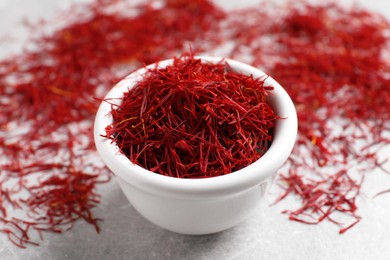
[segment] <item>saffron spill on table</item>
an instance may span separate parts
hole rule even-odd
[[[215,54],[244,61],[265,71],[279,82],[287,91],[296,105],[299,121],[299,132],[297,144],[288,162],[279,174],[278,183],[284,191],[278,201],[288,197],[298,197],[296,208],[284,210],[291,220],[314,225],[325,220],[338,224],[341,233],[356,225],[363,216],[358,215],[357,202],[366,174],[374,170],[389,173],[387,158],[380,158],[381,150],[389,145],[390,65],[388,60],[389,34],[389,22],[380,15],[356,8],[341,7],[333,3],[314,5],[303,2],[296,4],[290,2],[278,9],[267,3],[246,9],[225,11],[210,1],[200,0],[189,3],[183,0],[149,1],[136,5],[121,1],[96,0],[88,4],[73,5],[62,17],[68,17],[70,13],[81,13],[80,20],[70,21],[53,32],[36,36],[25,51],[15,57],[3,58],[0,62],[0,149],[2,157],[0,161],[0,230],[17,246],[37,245],[47,231],[60,233],[73,227],[74,221],[83,220],[91,224],[99,231],[99,219],[91,212],[101,201],[96,185],[110,181],[110,173],[100,161],[96,161],[96,154],[92,139],[92,123],[99,101],[113,84],[139,66],[178,55],[191,48],[198,53]],[[191,153],[186,141],[178,140],[176,146]],[[378,190],[378,194],[385,196],[385,191]]]

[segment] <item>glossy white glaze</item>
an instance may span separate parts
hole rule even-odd
[[[130,162],[128,158],[120,153],[118,147],[106,138],[102,137],[105,133],[105,127],[112,122],[112,118],[109,114],[112,106],[106,102],[102,102],[95,119],[94,136],[97,149],[103,160],[118,178],[117,179],[124,193],[131,203],[146,219],[159,226],[178,233],[191,234],[206,234],[225,230],[237,224],[247,216],[258,204],[273,180],[276,172],[285,162],[290,154],[296,138],[297,130],[297,118],[295,108],[290,98],[283,88],[274,79],[268,77],[265,84],[274,86],[273,94],[268,96],[268,102],[283,119],[278,121],[276,125],[272,144],[266,153],[258,160],[252,164],[240,170],[227,175],[217,177],[201,179],[183,179],[164,176],[151,172]],[[122,98],[123,94],[137,82],[142,79],[145,67],[131,74],[120,82],[107,94],[106,98]],[[255,78],[265,76],[264,72],[241,62],[225,59],[235,71],[247,74],[252,74]],[[212,62],[219,62],[222,58],[214,57],[198,57],[205,61]],[[163,67],[171,64],[173,60],[159,61],[158,66]],[[153,64],[148,67],[157,66]]]

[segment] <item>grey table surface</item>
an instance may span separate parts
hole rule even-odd
[[[359,200],[359,212],[363,219],[357,226],[343,235],[339,235],[337,227],[329,223],[311,226],[288,221],[287,216],[280,213],[289,202],[288,200],[271,207],[270,202],[278,193],[277,187],[272,188],[268,197],[246,220],[234,228],[217,234],[202,236],[189,236],[172,233],[155,226],[140,216],[128,202],[115,180],[101,187],[102,202],[94,212],[104,220],[101,233],[97,235],[93,228],[87,224],[80,222],[70,231],[60,235],[54,234],[45,234],[45,239],[39,247],[31,247],[20,249],[11,244],[4,235],[0,233],[0,260],[13,259],[17,260],[34,259],[141,259],[365,259],[390,259],[390,196],[382,196],[374,200],[370,199],[374,192],[390,187],[390,175],[372,173],[367,176],[363,192],[367,195]],[[20,51],[22,44],[28,37],[28,32],[20,23],[22,18],[36,19],[43,17],[48,19],[74,2],[86,2],[86,0],[63,1],[59,0],[0,0],[0,36],[11,35],[15,37],[11,42],[0,43],[0,56]],[[365,1],[356,1],[367,9],[380,12],[390,18],[390,1],[377,0]],[[226,8],[252,5],[255,1],[224,1],[220,0],[216,2]],[[350,5],[354,1],[339,1]]]

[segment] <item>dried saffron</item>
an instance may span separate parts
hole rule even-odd
[[[165,0],[156,6],[154,1],[146,1],[138,5],[126,4],[122,1],[97,0],[85,5],[75,5],[59,19],[76,16],[78,20],[68,22],[48,35],[35,28],[38,35],[33,41],[33,47],[17,56],[0,60],[0,230],[17,246],[24,247],[43,237],[43,231],[61,232],[71,227],[74,221],[81,218],[98,229],[97,220],[91,212],[100,200],[95,185],[109,180],[109,172],[101,163],[91,159],[95,153],[91,135],[92,122],[98,103],[94,97],[101,98],[111,85],[134,67],[181,54],[189,42],[195,50],[202,50],[211,54],[239,59],[262,69],[272,75],[286,88],[296,105],[299,118],[299,133],[297,145],[285,168],[281,170],[278,184],[285,190],[280,197],[295,196],[299,206],[284,211],[291,220],[312,224],[327,220],[339,226],[342,233],[357,224],[360,218],[356,204],[367,172],[378,170],[388,174],[388,162],[380,157],[383,149],[389,146],[390,89],[388,52],[390,23],[379,15],[355,8],[349,9],[333,4],[314,5],[304,2],[294,3],[290,1],[281,8],[273,7],[271,3],[261,3],[260,7],[224,12],[209,1]],[[191,140],[181,138],[173,144],[178,159],[182,153],[192,155],[197,152],[191,145]],[[227,115],[215,114],[216,108],[210,105],[208,109],[211,119],[221,115],[223,120],[233,120]],[[169,171],[164,163],[152,165],[152,170]],[[338,220],[336,212],[351,217],[349,222]],[[195,166],[186,161],[194,171],[196,167],[206,172],[206,164]],[[213,169],[213,165],[209,160],[207,170]],[[23,212],[22,216],[15,216],[14,211]],[[24,197],[20,195],[28,193],[32,197]]]
[[[111,114],[114,122],[106,128],[106,136],[114,141],[125,155],[133,162],[147,169],[163,175],[181,178],[200,178],[220,176],[240,169],[259,159],[266,151],[272,139],[271,131],[278,117],[266,102],[266,97],[273,87],[264,85],[264,78],[255,79],[250,75],[245,75],[231,70],[225,61],[215,64],[208,63],[189,54],[179,58],[175,58],[173,64],[163,68],[156,67],[147,71],[143,79],[127,92],[119,105],[114,105]]]
[[[104,92],[134,64],[155,61],[181,51],[187,41],[192,42],[193,48],[198,49],[197,39],[210,38],[209,47],[221,41],[215,34],[206,35],[213,28],[212,23],[224,18],[224,13],[207,1],[200,0],[188,5],[186,1],[161,1],[163,8],[154,5],[153,1],[148,1],[138,5],[127,4],[123,2],[97,0],[85,5],[74,5],[59,18],[75,17],[79,20],[71,21],[50,34],[45,34],[37,28],[33,28],[38,37],[32,39],[32,48],[15,57],[0,60],[0,152],[2,156],[0,163],[0,232],[5,233],[16,246],[24,247],[28,244],[36,244],[36,240],[43,237],[41,231],[50,231],[59,233],[72,227],[75,221],[81,219],[91,224],[99,231],[98,218],[93,217],[92,210],[100,202],[100,197],[96,192],[97,184],[109,181],[110,174],[103,164],[93,159],[96,154],[92,139],[92,123],[98,104],[95,97],[101,97]],[[136,15],[121,14],[118,10],[132,10]],[[124,63],[126,69],[121,68]]]
[[[356,201],[361,192],[361,187],[366,173],[375,169],[388,172],[384,165],[386,160],[379,160],[379,152],[390,144],[389,139],[385,137],[389,129],[390,82],[388,78],[389,64],[385,57],[385,51],[389,43],[388,33],[390,29],[389,23],[382,17],[363,10],[343,8],[335,4],[313,5],[302,2],[298,4],[288,3],[288,12],[281,12],[279,20],[271,19],[264,21],[267,14],[267,10],[240,10],[251,15],[251,22],[242,24],[250,34],[240,34],[240,29],[232,33],[232,37],[236,37],[235,56],[241,56],[246,46],[245,52],[249,52],[250,57],[256,57],[251,63],[256,66],[268,66],[267,71],[276,77],[289,93],[296,105],[299,123],[299,131],[297,144],[279,180],[279,184],[286,191],[278,198],[278,202],[291,194],[301,199],[296,209],[284,210],[291,220],[309,224],[315,224],[327,220],[340,226],[341,234],[358,223],[361,217],[357,215]],[[336,213],[343,213],[343,221],[337,220]],[[271,46],[265,36],[273,40]],[[345,217],[350,217],[350,225],[346,221]],[[264,26],[258,27],[259,22]],[[271,61],[264,64],[264,60]]]

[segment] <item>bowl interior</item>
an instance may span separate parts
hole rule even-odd
[[[152,172],[132,163],[125,155],[121,154],[118,147],[110,140],[101,136],[105,134],[105,127],[113,122],[110,114],[111,106],[109,103],[103,101],[100,106],[95,119],[94,134],[95,143],[98,151],[104,161],[114,174],[123,180],[141,189],[167,196],[175,196],[179,193],[190,198],[199,197],[203,197],[211,195],[222,195],[239,192],[259,184],[267,180],[284,164],[291,152],[296,139],[297,129],[297,117],[295,108],[290,98],[284,89],[272,78],[268,77],[265,82],[266,85],[272,85],[274,88],[271,95],[267,96],[267,101],[279,116],[284,119],[277,120],[273,135],[273,140],[267,152],[259,159],[250,165],[239,170],[226,175],[201,179],[183,179],[165,176],[158,174]],[[115,102],[120,103],[123,93],[127,91],[142,79],[142,75],[146,72],[147,68],[154,68],[156,64],[152,64],[144,68],[136,71],[125,78],[112,88],[105,98],[115,99]],[[236,61],[228,59],[224,59],[234,71],[248,75],[252,74],[256,78],[265,76],[265,73],[249,65]],[[215,63],[220,62],[223,58],[215,57],[210,57],[198,56],[203,61]],[[173,63],[173,59],[158,62],[158,67],[164,67]]]

